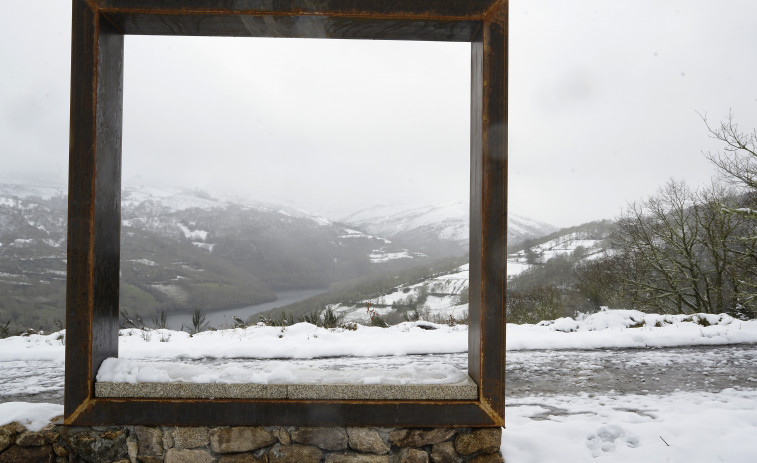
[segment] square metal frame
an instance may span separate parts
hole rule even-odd
[[[314,426],[502,426],[504,422],[507,173],[507,100],[508,0],[73,0],[66,320],[67,330],[64,413],[66,425],[134,424],[155,425],[275,425]],[[470,278],[468,375],[478,384],[478,400],[468,401],[193,399],[126,399],[94,397],[95,376],[103,359],[118,356],[121,160],[123,92],[123,43],[125,35],[238,36],[456,41],[471,42],[470,185]]]

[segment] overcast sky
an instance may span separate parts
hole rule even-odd
[[[160,184],[242,193],[264,199],[286,198],[321,213],[337,215],[374,203],[467,201],[469,134],[469,44],[313,40],[126,37],[123,169],[125,183]],[[617,215],[626,202],[647,196],[669,178],[684,179],[695,186],[707,182],[713,172],[700,153],[718,146],[709,138],[698,112],[717,122],[732,109],[743,128],[757,127],[757,1],[512,0],[510,5],[509,210],[562,227]],[[0,181],[65,182],[67,171],[70,52],[70,3],[62,0],[37,0],[7,4],[0,25]]]

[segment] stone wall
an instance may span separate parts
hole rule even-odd
[[[169,463],[347,463],[500,463],[504,461],[499,452],[502,428],[330,428],[264,427],[178,427],[114,426],[70,427],[51,424],[38,432],[29,431],[17,423],[0,426],[0,463],[68,462]]]

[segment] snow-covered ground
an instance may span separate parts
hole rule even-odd
[[[757,457],[757,390],[726,389],[717,393],[685,392],[662,395],[567,395],[526,397],[506,402],[506,428],[503,433],[501,449],[507,463],[587,462],[644,463],[670,462],[703,463],[723,462],[732,463],[753,463]]]
[[[753,344],[757,344],[757,321],[740,321],[724,315],[666,316],[629,311],[606,310],[577,320],[563,319],[532,325],[507,325],[507,348],[523,365],[537,365],[531,378],[547,375],[550,381],[559,381],[560,376],[592,378],[603,373],[601,359],[620,351],[616,371],[639,371],[652,363],[653,374],[646,381],[664,380],[667,369],[679,368],[667,346],[720,346],[717,355],[726,355],[732,344],[745,345],[737,360],[722,369],[710,353],[692,348],[676,354],[685,357],[688,370],[702,362],[701,373],[726,375],[718,380],[677,390],[666,387],[638,389],[638,393],[617,387],[602,389],[602,380],[586,391],[583,378],[555,394],[525,390],[508,397],[502,449],[508,463],[564,461],[677,462],[752,462],[757,450],[757,374],[734,375],[734,370],[756,371]],[[409,322],[388,328],[358,326],[357,330],[325,329],[302,323],[287,328],[260,326],[190,335],[170,330],[122,330],[119,340],[120,358],[107,361],[99,378],[124,381],[289,382],[328,382],[441,383],[458,381],[465,368],[467,326]],[[0,382],[0,400],[31,392],[35,384],[40,392],[62,388],[64,333],[0,339],[0,377],[12,379]],[[0,405],[0,421],[17,420],[37,423],[60,413],[60,406],[11,402]],[[574,362],[581,355],[577,348],[602,355]],[[347,355],[352,359],[334,367],[336,360]],[[667,358],[660,362],[649,361],[658,353]],[[550,350],[559,361],[549,365]],[[638,363],[633,353],[626,348],[637,348]]]
[[[390,293],[360,301],[356,304],[334,304],[329,307],[347,322],[369,323],[371,317],[366,306],[371,303],[371,309],[376,313],[384,317],[397,310],[393,305],[407,306],[420,298],[422,293],[426,295],[425,301],[419,304],[417,309],[422,318],[431,318],[435,321],[446,321],[452,319],[460,321],[468,318],[468,308],[467,303],[461,303],[461,294],[467,290],[469,282],[469,264],[465,264],[449,273],[435,276],[416,284],[398,286]]]

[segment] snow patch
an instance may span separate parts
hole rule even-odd
[[[22,424],[27,430],[36,432],[41,430],[55,418],[63,415],[63,405],[44,403],[12,402],[0,403],[0,426],[15,422]]]
[[[176,224],[181,230],[184,235],[186,239],[205,241],[208,235],[208,232],[200,229],[192,230],[186,226],[180,223]]]

